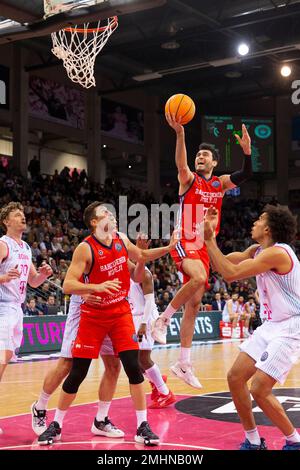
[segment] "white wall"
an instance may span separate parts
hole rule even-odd
[[[83,156],[67,153],[66,152],[43,148],[41,151],[41,156],[40,160],[41,168],[41,173],[54,174],[55,168],[59,172],[66,166],[70,168],[76,168],[80,170],[84,169],[87,170],[87,160],[85,156]],[[32,159],[34,155],[38,155],[38,147],[31,146],[29,150],[29,161]]]

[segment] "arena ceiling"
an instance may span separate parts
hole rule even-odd
[[[292,64],[294,77],[300,76],[299,66],[300,54],[300,0],[196,0],[106,0],[105,5],[107,11],[114,10],[116,3],[121,12],[130,7],[130,3],[141,10],[119,15],[119,27],[98,57],[96,67],[97,80],[101,74],[108,78],[110,85],[99,89],[102,94],[134,88],[147,88],[149,93],[169,94],[173,91],[183,90],[195,97],[200,96],[206,100],[230,97],[249,96],[267,96],[284,93],[290,85],[281,76],[279,70],[282,63]],[[28,67],[29,71],[42,69],[58,65],[58,60],[50,53],[51,45],[49,33],[40,37],[35,37],[43,21],[43,0],[22,1],[14,0],[6,0],[0,3],[0,21],[9,19],[19,23],[9,30],[0,22],[0,44],[17,40],[26,47],[37,52],[36,60]],[[245,40],[250,46],[250,53],[244,58],[239,57],[236,51],[237,45]],[[13,33],[19,28],[30,33],[24,36]]]

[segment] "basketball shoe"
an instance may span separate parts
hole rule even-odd
[[[96,435],[104,436],[114,438],[121,438],[125,435],[123,431],[119,429],[110,421],[108,417],[105,417],[104,421],[97,421],[96,417],[91,428],[91,432]]]
[[[247,439],[242,443],[239,450],[245,451],[260,450],[267,450],[266,442],[264,438],[261,438],[261,441],[259,445],[251,444],[249,440]]]
[[[145,445],[146,446],[154,446],[159,444],[159,437],[154,433],[152,431],[147,421],[143,421],[137,430],[137,432],[134,439],[137,443],[141,443]]]
[[[159,392],[158,390],[153,382],[149,381],[152,390],[150,398],[152,399],[150,400],[154,400],[159,396]],[[162,378],[165,383],[167,382],[167,377],[166,375],[162,375]]]
[[[300,450],[300,442],[293,442],[286,440],[286,442],[284,446],[283,445],[282,450]]]
[[[54,422],[51,422],[47,429],[38,437],[38,444],[41,445],[50,445],[54,443],[55,441],[59,441],[61,438],[61,429],[59,425],[56,421],[52,421]]]
[[[161,394],[158,395],[154,401],[150,404],[149,408],[152,409],[158,409],[165,408],[172,404],[176,402],[176,399],[174,395],[170,390],[169,393],[167,395]]]
[[[33,430],[37,436],[40,436],[47,429],[47,425],[46,421],[47,417],[47,411],[45,410],[37,410],[35,406],[37,402],[34,402],[31,406],[32,427]]]
[[[191,364],[189,363],[185,363],[178,361],[174,364],[174,365],[170,367],[171,372],[177,377],[181,379],[191,386],[198,389],[202,388],[201,384],[195,375]]]

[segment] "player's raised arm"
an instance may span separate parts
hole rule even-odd
[[[184,127],[180,123],[180,118],[178,122],[175,119],[175,115],[166,114],[166,118],[169,125],[173,128],[176,133],[176,143],[175,160],[178,171],[178,178],[179,182],[182,187],[180,191],[185,189],[185,187],[190,186],[193,180],[194,176],[188,165],[186,148],[185,141],[185,134]]]
[[[245,125],[243,123],[242,128],[242,138],[237,133],[235,136],[239,143],[244,153],[244,157],[242,169],[234,172],[230,175],[222,175],[220,178],[222,185],[222,189],[224,192],[237,186],[238,186],[253,176],[251,157],[251,139],[249,134]]]
[[[170,242],[167,246],[151,249],[141,249],[134,245],[128,238],[125,234],[119,232],[119,236],[120,235],[128,251],[129,258],[134,261],[142,263],[146,263],[150,261],[153,261],[165,255],[175,248],[178,241],[178,231],[174,229]]]

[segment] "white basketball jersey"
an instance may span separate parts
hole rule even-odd
[[[12,280],[6,283],[0,285],[0,302],[11,302],[21,304],[25,301],[27,283],[32,260],[32,254],[29,245],[23,241],[20,244],[10,237],[5,234],[0,240],[6,244],[8,249],[8,256],[4,259],[0,265],[0,275],[4,275],[11,269],[17,268],[20,273],[20,278]]]
[[[130,305],[133,317],[137,317],[138,316],[142,317],[144,313],[145,304],[145,300],[144,295],[141,284],[135,282],[130,279],[130,288],[128,296],[128,300]],[[153,294],[153,303],[152,316],[149,321],[157,318],[159,314],[155,303],[154,292]]]
[[[256,276],[257,285],[259,293],[261,311],[268,321],[278,322],[294,316],[300,316],[300,264],[297,257],[289,245],[280,243],[276,243],[274,246],[280,247],[286,251],[290,257],[292,262],[292,269],[286,274],[280,274],[270,270],[265,273]],[[259,247],[255,254],[256,257],[262,250]]]
[[[238,312],[240,303],[236,300],[237,301],[232,301],[232,312],[234,313]],[[222,314],[223,315],[229,315],[228,306],[228,301],[226,301]]]

